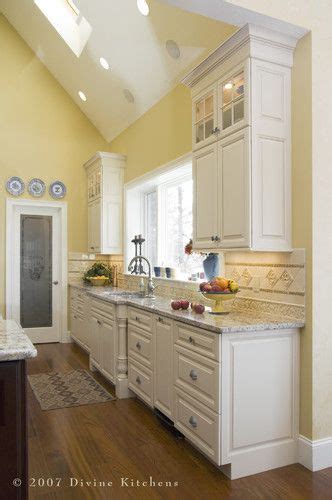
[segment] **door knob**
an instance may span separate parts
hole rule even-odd
[[[54,286],[55,285],[58,285],[58,281],[53,281]]]

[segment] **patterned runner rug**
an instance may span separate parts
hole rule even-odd
[[[65,373],[53,372],[36,374],[27,376],[33,391],[43,410],[48,410],[68,407],[108,402],[116,399],[105,389],[84,369],[80,369]]]

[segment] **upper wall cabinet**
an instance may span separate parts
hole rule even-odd
[[[231,37],[188,75],[182,82],[192,88],[193,111],[194,239],[194,247],[200,249],[224,249],[239,248],[263,251],[291,251],[291,70],[296,39],[256,26],[246,25]]]
[[[122,249],[123,207],[123,189],[124,177],[125,157],[118,154],[102,152],[97,152],[95,156],[88,161],[84,166],[87,174],[88,194],[88,251],[103,254],[122,254]]]

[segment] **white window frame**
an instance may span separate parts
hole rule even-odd
[[[128,274],[127,267],[133,255],[133,247],[130,241],[134,235],[128,235],[129,229],[132,224],[131,220],[133,216],[140,218],[137,222],[135,232],[144,234],[146,221],[144,221],[144,194],[152,191],[157,188],[158,180],[164,178],[173,173],[180,168],[185,169],[192,165],[192,153],[191,152],[182,156],[175,160],[153,170],[133,180],[126,183],[124,187],[124,196],[125,200],[124,217],[125,217],[123,241],[125,242],[124,247],[124,272]],[[135,213],[133,213],[132,202],[134,198],[136,207]],[[179,175],[175,175],[174,179],[184,176],[179,173]],[[130,206],[132,211],[128,210],[129,200],[131,200]],[[158,218],[160,212],[158,208]],[[160,248],[159,241],[158,242],[158,248]],[[146,184],[146,190],[144,187]]]

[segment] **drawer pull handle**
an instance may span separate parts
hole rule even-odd
[[[142,347],[140,342],[138,342],[136,343],[136,347],[139,351],[141,348]]]
[[[191,416],[189,419],[189,421],[190,425],[194,428],[196,428],[198,424],[197,423],[197,419],[196,421],[195,417]]]
[[[136,377],[136,382],[137,384],[141,384],[141,380],[139,376]]]
[[[189,343],[194,344],[195,342],[193,337],[191,335],[189,338]]]
[[[191,370],[190,373],[190,378],[194,381],[198,379],[198,377],[197,373],[193,370]]]

